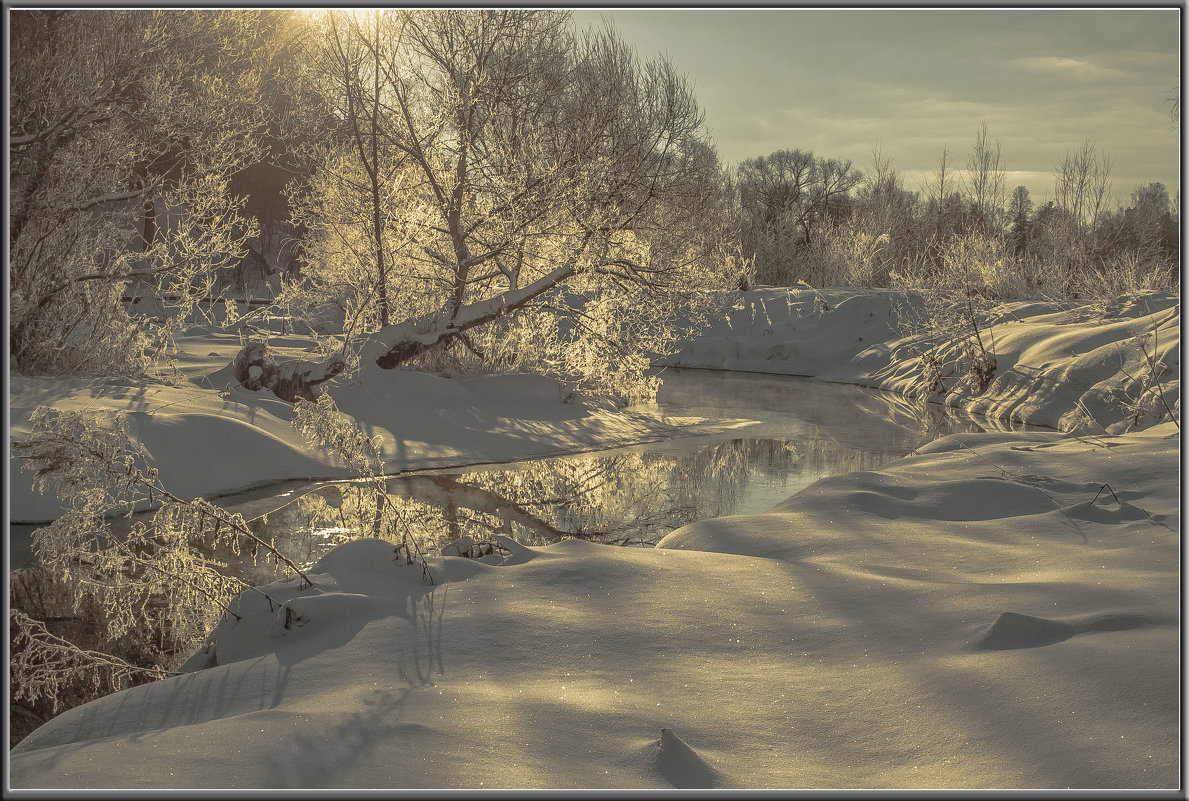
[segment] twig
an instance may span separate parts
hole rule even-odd
[[[25,629],[25,635],[31,642],[35,642],[46,648],[83,657],[100,666],[147,674],[157,678],[180,675],[178,672],[162,668],[147,668],[132,664],[111,654],[84,649],[48,631],[43,622],[32,617],[17,609],[10,609],[10,620],[14,620],[19,627]]]
[[[1169,416],[1169,418],[1176,426],[1178,431],[1181,429],[1177,420],[1164,395],[1162,386],[1159,381],[1159,376],[1156,374],[1154,358],[1149,355],[1143,342],[1141,342],[1140,347],[1149,365],[1150,383],[1149,388],[1154,385],[1156,393]],[[1154,353],[1158,342],[1155,339],[1158,335],[1154,328]]]
[[[126,558],[134,564],[139,564],[144,567],[155,570],[181,583],[191,587],[203,595],[210,601],[222,608],[224,612],[233,616],[238,622],[243,617],[231,610],[229,606],[221,601],[199,585],[194,582],[175,572],[167,570],[134,554]]]
[[[207,511],[219,523],[227,525],[242,536],[251,540],[258,546],[262,546],[277,559],[283,562],[305,582],[299,589],[304,589],[315,584],[299,567],[270,543],[266,542],[257,536],[249,529],[239,524],[230,516],[217,506],[211,505],[211,510],[204,510],[204,515]],[[186,501],[167,490],[160,484],[152,481],[146,477],[138,470],[133,470],[130,475],[130,480],[146,487],[150,493],[150,497],[154,490],[165,499],[184,505],[191,505]]]
[[[1116,503],[1121,506],[1122,503],[1108,483],[1104,483],[1094,497],[1090,502],[1092,506],[1104,490],[1109,490]]]

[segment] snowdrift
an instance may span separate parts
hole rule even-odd
[[[510,461],[630,444],[678,435],[723,431],[749,422],[665,417],[647,410],[610,410],[580,401],[567,404],[560,382],[538,376],[510,375],[447,379],[403,369],[373,369],[354,381],[332,384],[331,392],[341,410],[351,416],[368,436],[382,436],[384,468],[389,472]],[[292,426],[293,406],[266,392],[253,392],[199,375],[170,385],[70,378],[10,377],[10,436],[17,439],[29,433],[29,417],[38,406],[49,405],[62,409],[118,410],[127,413],[130,431],[144,445],[165,486],[182,497],[208,497],[293,479],[333,479],[353,476],[332,451],[311,446]],[[34,492],[31,474],[10,456],[10,522],[45,522],[58,516],[64,508],[56,498]]]
[[[952,436],[886,470],[824,479],[763,515],[706,521],[675,531],[655,550],[616,548],[572,541],[531,549],[503,540],[504,550],[478,560],[444,555],[431,560],[432,586],[379,540],[357,541],[329,553],[313,570],[314,588],[282,581],[236,601],[242,622],[224,622],[182,676],[116,694],[63,714],[20,743],[11,754],[13,787],[381,788],[610,787],[891,788],[1176,787],[1179,774],[1177,437],[1165,425],[1143,434],[1078,441],[1055,434]]]
[[[959,339],[936,342],[936,353],[942,363],[944,388],[931,399],[977,414],[1071,432],[1120,432],[1148,426],[1168,418],[1168,408],[1179,418],[1180,332],[1179,296],[1147,295],[1121,298],[1108,305],[1006,301],[995,306],[979,335],[997,362],[990,386],[982,393],[965,384]],[[665,361],[672,366],[800,375],[910,394],[916,389],[922,376],[921,340],[902,334],[902,320],[921,304],[919,296],[888,290],[761,288],[742,293],[733,312]],[[1152,382],[1146,352],[1164,371]],[[1139,422],[1132,422],[1128,409],[1139,409]]]
[[[503,538],[492,554],[475,559],[448,548],[430,559],[431,584],[380,540],[358,540],[328,553],[312,570],[313,587],[280,581],[234,601],[242,620],[226,619],[177,677],[112,695],[62,714],[21,742],[9,755],[13,788],[1173,788],[1180,781],[1179,428],[1162,410],[1166,400],[1179,421],[1179,310],[1174,298],[1125,301],[1109,319],[1036,303],[1005,304],[992,324],[998,373],[982,395],[951,387],[943,400],[1069,431],[951,435],[883,469],[825,478],[762,514],[705,520],[671,532],[656,549],[617,548],[570,540],[532,549]],[[499,379],[476,383],[404,377],[334,392],[341,408],[392,437],[395,464],[462,459],[493,461],[589,442],[651,436],[678,422],[559,404],[542,382]],[[761,290],[745,293],[738,313],[687,346],[673,364],[792,373],[896,389],[914,385],[914,356],[895,326],[890,292]],[[213,419],[244,440],[234,457],[279,475],[330,467],[326,458],[294,444],[283,409],[236,394],[15,381],[13,422],[39,402],[124,405],[135,413],[164,478],[167,464],[181,476],[212,467],[159,431],[214,431]],[[1144,364],[1139,336],[1170,370],[1158,377],[1164,400],[1134,397]]]

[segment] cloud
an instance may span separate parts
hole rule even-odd
[[[1053,56],[1032,56],[1012,59],[1009,63],[1027,70],[1084,79],[1118,77],[1126,75],[1124,71],[1108,67],[1103,67],[1083,59]]]
[[[963,168],[978,129],[985,120],[992,142],[1001,138],[1006,167],[1017,172],[1009,180],[1028,186],[1036,201],[1052,190],[1051,165],[1088,137],[1116,158],[1116,184],[1124,187],[1143,180],[1161,180],[1171,188],[1179,184],[1179,132],[1169,126],[1166,99],[1179,80],[1178,11],[1144,12],[1045,10],[799,11],[606,11],[646,56],[665,49],[694,82],[723,161],[734,163],[785,148],[811,150],[821,156],[852,159],[859,169],[869,169],[871,149],[878,141],[912,188],[934,169],[945,145],[953,168]]]

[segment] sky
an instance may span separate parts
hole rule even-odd
[[[1169,120],[1170,101],[1180,84],[1179,44],[1181,17],[1177,9],[655,9],[574,10],[574,23],[580,30],[608,20],[643,59],[665,54],[692,83],[722,161],[733,163],[783,149],[810,150],[823,157],[851,159],[860,170],[869,170],[876,145],[911,189],[917,190],[937,168],[943,147],[948,146],[950,168],[962,168],[984,121],[990,142],[1000,141],[1008,189],[1024,184],[1037,204],[1053,197],[1053,164],[1088,141],[1113,159],[1111,174],[1115,203],[1127,206],[1137,185],[1160,181],[1174,198],[1180,186],[1180,129]]]

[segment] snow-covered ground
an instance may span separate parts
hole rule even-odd
[[[13,788],[667,788],[1177,788],[1179,780],[1179,429],[1163,409],[1179,414],[1179,303],[1175,297],[1123,301],[1108,316],[1026,302],[1003,306],[993,328],[997,375],[984,395],[962,394],[959,373],[947,380],[947,401],[1073,432],[953,434],[884,469],[825,478],[763,514],[696,522],[670,534],[657,549],[627,549],[570,541],[532,549],[504,540],[504,552],[476,560],[446,553],[431,558],[432,586],[393,556],[391,544],[363,539],[331,551],[313,569],[314,586],[300,591],[295,580],[264,587],[283,609],[250,592],[236,601],[242,621],[222,624],[182,676],[120,692],[58,716],[12,749],[10,782]],[[331,388],[342,409],[392,438],[389,466],[504,459],[667,433],[680,423],[562,403],[549,382],[509,378],[451,381],[391,373]],[[24,381],[12,385],[13,430],[36,404],[47,402],[129,408],[167,481],[167,465],[189,493],[254,477],[325,475],[332,463],[290,435],[284,405],[234,390],[150,389]],[[913,385],[911,346],[898,336],[890,293],[761,289],[746,293],[738,313],[679,354],[680,364],[781,372],[900,389]],[[1154,392],[1137,337],[1147,334],[1146,348],[1169,368]],[[196,352],[180,369],[207,375],[227,358],[204,365]],[[210,454],[195,458],[175,435],[203,442]],[[245,473],[200,478],[192,472],[230,471],[229,458]]]
[[[997,362],[992,382],[984,393],[975,393],[963,379],[966,373],[959,339],[935,343],[945,387],[935,400],[979,414],[1075,432],[1118,432],[1167,419],[1165,401],[1179,418],[1180,330],[1179,296],[1145,295],[1121,298],[1103,306],[1020,301],[1002,303],[991,310],[989,325],[980,325],[979,336]],[[746,293],[732,314],[666,361],[669,365],[811,376],[830,381],[853,383],[899,393],[911,393],[921,378],[919,351],[926,349],[921,340],[902,335],[903,319],[912,319],[912,298],[894,291],[840,289],[824,290],[762,288]],[[1159,380],[1163,402],[1153,387],[1144,393],[1149,372],[1145,352],[1168,370]],[[1130,425],[1122,407],[1133,399],[1143,410],[1138,426]]]
[[[165,371],[170,383],[149,384],[112,379],[10,377],[9,399],[11,434],[16,440],[29,433],[29,417],[37,407],[125,411],[131,432],[143,443],[164,485],[182,497],[212,496],[287,479],[339,478],[353,475],[331,451],[312,447],[292,426],[293,406],[266,392],[252,392],[237,385],[229,365],[240,348],[239,334],[201,327],[178,339],[172,367]],[[706,433],[747,425],[749,421],[709,421],[698,418],[667,418],[652,410],[610,410],[585,401],[565,402],[563,385],[551,379],[526,375],[480,376],[453,380],[404,369],[382,370],[373,366],[350,379],[336,380],[330,390],[340,410],[352,416],[368,436],[382,436],[384,467],[389,471],[510,461],[661,439],[680,433]],[[56,497],[37,494],[19,459],[10,458],[10,521],[44,522],[63,511]],[[269,341],[276,358],[312,358],[307,339],[280,336]]]

